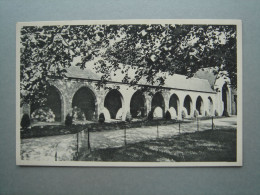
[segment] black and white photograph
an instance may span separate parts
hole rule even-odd
[[[64,166],[138,166],[143,167],[216,166],[242,166],[242,24],[240,20],[93,20],[87,21],[17,22],[16,37],[16,165]]]

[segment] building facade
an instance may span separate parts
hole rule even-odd
[[[172,119],[182,119],[183,116],[190,118],[194,117],[195,110],[201,116],[211,116],[227,114],[229,115],[236,114],[236,92],[230,88],[228,79],[219,78],[215,80],[214,84],[212,87],[207,79],[194,78],[186,79],[186,77],[178,75],[169,77],[168,81],[165,86],[160,87],[156,86],[148,86],[149,90],[143,91],[142,88],[143,84],[132,86],[114,81],[108,82],[105,88],[96,86],[98,81],[92,78],[77,77],[69,76],[63,79],[49,79],[51,86],[49,90],[47,104],[54,114],[56,122],[64,122],[67,115],[72,113],[75,108],[81,109],[87,121],[97,121],[101,113],[104,113],[106,121],[121,120],[126,120],[126,116],[129,112],[133,118],[142,118],[147,117],[148,113],[152,112],[154,116],[159,118],[164,117],[165,113],[169,111]],[[23,105],[21,108],[21,115],[28,113],[31,117],[33,113],[37,108],[37,106],[31,105]]]

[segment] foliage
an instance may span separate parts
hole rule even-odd
[[[181,113],[181,114],[183,120],[186,116],[186,113],[183,109]]]
[[[82,59],[76,65],[83,69],[86,68],[86,62],[92,61],[95,62],[95,68],[97,73],[102,73],[100,85],[111,79],[111,72],[119,71],[124,77],[121,82],[135,84],[141,79],[145,79],[150,84],[158,83],[162,86],[167,75],[171,75],[175,73],[187,75],[190,78],[197,70],[213,66],[215,74],[223,74],[231,79],[231,84],[236,87],[237,68],[236,63],[237,54],[236,49],[236,25],[186,25],[162,24],[140,25],[83,25],[25,26],[20,29],[20,46],[21,82],[20,89],[22,103],[39,102],[44,103],[46,100],[46,92],[49,78],[64,78],[66,71],[76,57]],[[134,78],[127,73],[130,68],[134,70]]]
[[[79,108],[75,106],[72,111],[72,116],[74,121],[85,121],[86,119],[84,112]]]
[[[101,113],[99,116],[99,121],[100,123],[104,123],[105,121],[105,117],[104,113]]]
[[[24,114],[21,121],[21,125],[22,129],[27,130],[30,125],[31,121],[30,123],[30,118],[28,114]]]
[[[148,114],[148,120],[151,121],[153,120],[153,112],[151,110]]]
[[[127,122],[131,122],[132,120],[132,116],[130,112],[127,112],[126,116],[126,120]]]
[[[199,112],[196,110],[194,110],[194,116],[196,119],[199,115]]]
[[[73,118],[69,113],[66,117],[65,121],[65,125],[69,127],[72,126],[73,120]]]
[[[218,112],[219,111],[215,110],[215,116],[219,116]]]
[[[31,115],[31,117],[33,121],[42,122],[54,122],[55,120],[55,115],[52,110],[48,107],[43,107],[36,109]]]
[[[171,115],[169,111],[167,111],[165,115],[165,119],[167,120],[171,120]]]

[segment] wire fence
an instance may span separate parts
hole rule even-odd
[[[216,130],[221,129],[224,127],[228,127],[227,123],[222,124],[217,120],[221,120],[221,118],[216,118],[212,117],[206,119],[200,118],[181,120],[174,123],[169,124],[159,120],[155,122],[153,120],[153,126],[132,127],[131,123],[125,123],[121,129],[105,131],[94,131],[90,128],[85,129],[75,135],[76,153],[76,158],[83,153],[88,153],[92,150],[111,148],[123,147],[131,144],[149,140],[152,140],[180,135],[186,133],[190,133],[207,130]],[[217,124],[219,125],[216,125],[215,121],[218,121]]]

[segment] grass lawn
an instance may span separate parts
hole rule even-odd
[[[101,149],[92,151],[88,154],[84,156],[81,156],[79,160],[84,161],[112,161],[117,162],[121,161],[152,162],[167,162],[171,161],[182,162],[210,162],[219,161],[232,162],[236,161],[236,129],[226,129],[224,130],[210,130],[192,133],[187,133],[179,135],[174,136],[170,138],[160,138],[155,140],[151,140],[127,145],[126,147],[114,148]]]

